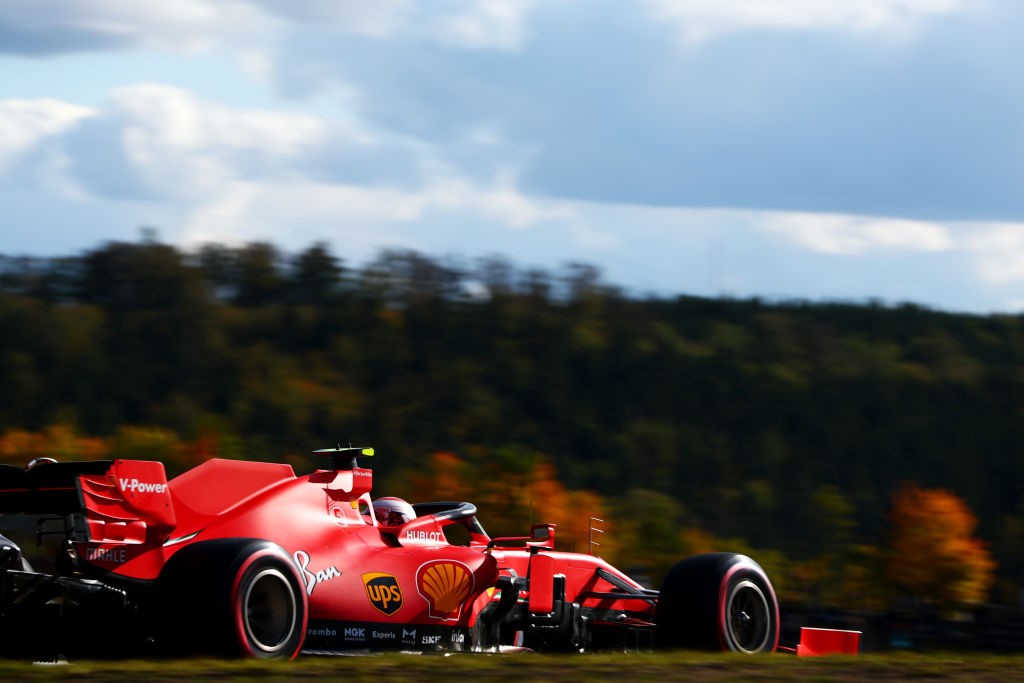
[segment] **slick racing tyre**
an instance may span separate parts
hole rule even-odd
[[[308,615],[308,605],[302,581],[294,565],[280,546],[266,541],[247,539],[224,539],[198,543],[182,549],[169,560],[158,581],[158,637],[163,649],[171,654],[202,654],[289,659],[297,655],[303,645]]]
[[[731,651],[748,654],[774,651],[777,647],[779,631],[779,613],[777,599],[771,584],[762,568],[747,556],[730,553],[711,553],[688,558],[676,564],[667,574],[660,591],[656,619],[656,641],[659,647]]]

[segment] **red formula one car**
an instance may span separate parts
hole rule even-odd
[[[523,537],[490,539],[476,518],[476,506],[466,502],[423,502],[401,518],[378,519],[371,496],[372,471],[357,465],[355,455],[372,455],[372,449],[338,448],[316,452],[325,459],[323,468],[299,477],[288,464],[211,460],[169,481],[160,462],[121,460],[72,463],[38,462],[26,469],[0,464],[0,512],[34,520],[39,540],[56,540],[56,557],[45,571],[34,570],[17,544],[0,535],[0,656],[34,657],[205,653],[290,658],[302,652],[319,653],[372,649],[500,651],[521,646],[538,650],[638,649],[685,646],[753,653],[777,649],[780,625],[777,599],[765,572],[746,556],[722,553],[684,559],[669,572],[660,591],[648,590],[595,555],[555,551],[553,525],[536,525]]]

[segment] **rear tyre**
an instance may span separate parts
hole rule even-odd
[[[304,596],[290,572],[287,561],[271,553],[255,553],[249,557],[232,594],[230,610],[234,620],[234,637],[231,645],[239,645],[242,654],[259,658],[292,658],[299,652],[305,632],[305,609],[303,603]]]
[[[676,564],[665,577],[658,600],[656,642],[659,647],[731,651],[749,654],[774,651],[777,646],[779,630],[779,613],[777,599],[768,577],[760,566],[749,557],[731,553],[711,553],[688,558]]]
[[[267,541],[247,539],[224,539],[199,543],[183,548],[168,561],[158,582],[156,618],[161,620],[158,632],[163,649],[170,654],[201,654],[290,659],[297,655],[303,644],[307,621],[308,607],[302,582],[293,563],[281,547]]]

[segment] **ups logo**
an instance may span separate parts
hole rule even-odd
[[[400,609],[403,603],[402,591],[395,576],[382,573],[369,573],[361,575],[369,602],[379,611],[388,616],[392,615]]]

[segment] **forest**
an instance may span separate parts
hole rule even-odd
[[[22,465],[39,454],[67,459],[120,457],[162,460],[172,476],[210,456],[284,461],[305,472],[317,466],[309,451],[339,443],[375,447],[376,492],[419,500],[460,498],[476,502],[489,532],[520,534],[532,522],[555,521],[563,547],[597,551],[654,582],[673,560],[706,549],[748,551],[766,566],[784,600],[854,609],[883,609],[906,600],[1019,605],[1024,597],[1024,317],[956,314],[909,304],[718,299],[627,294],[588,264],[568,264],[555,271],[524,269],[498,256],[471,261],[399,250],[383,251],[367,264],[350,264],[321,243],[290,255],[267,243],[211,244],[187,252],[148,237],[135,243],[107,243],[80,254],[48,258],[0,254],[0,461]]]

